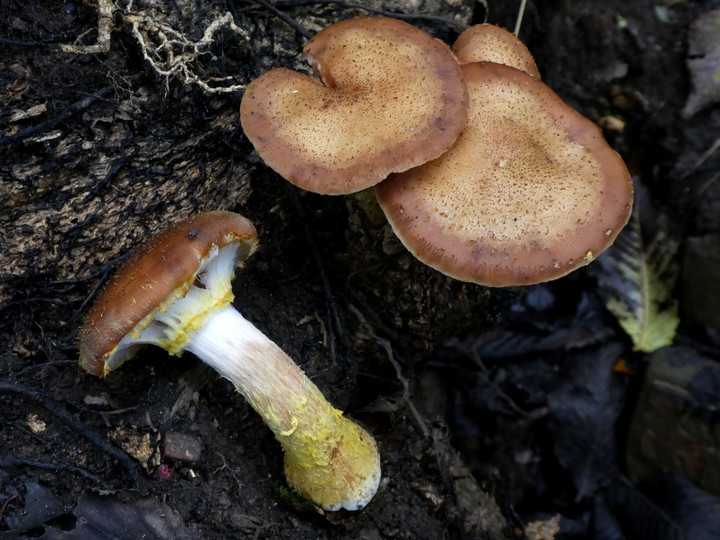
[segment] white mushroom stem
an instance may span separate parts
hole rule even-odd
[[[285,451],[285,472],[288,482],[302,494],[328,510],[348,509],[356,510],[366,505],[376,492],[380,478],[380,464],[374,440],[370,435],[327,402],[320,391],[287,354],[229,305],[210,316],[201,329],[194,333],[185,349],[193,353],[230,381],[260,415],[273,432]]]
[[[126,359],[132,350],[143,344],[157,345],[176,355],[190,351],[230,381],[265,421],[283,447],[285,454],[285,472],[288,483],[302,495],[328,510],[356,510],[366,505],[376,492],[381,475],[379,457],[374,439],[363,429],[329,404],[320,391],[286,353],[240,314],[231,304],[233,297],[231,286],[237,255],[237,246],[231,244],[219,249],[215,248],[202,260],[194,280],[172,293],[166,301],[122,340],[105,365],[109,372]]]
[[[327,402],[317,388],[285,352],[247,320],[233,306],[227,306],[211,316],[200,330],[193,334],[185,349],[195,355],[232,383],[235,387],[263,417],[274,433],[287,437],[297,430],[299,422],[298,413],[298,403],[305,410],[322,402],[321,409],[325,412]]]

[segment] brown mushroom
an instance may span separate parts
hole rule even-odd
[[[460,34],[452,47],[459,63],[464,64],[485,61],[508,65],[524,71],[538,79],[541,77],[533,56],[524,44],[511,32],[501,27],[490,24],[480,24],[472,26]]]
[[[233,294],[231,284],[236,266],[257,250],[256,230],[246,218],[229,212],[209,212],[192,217],[151,238],[135,255],[122,265],[90,310],[80,333],[80,365],[92,374],[105,376],[135,354],[139,347],[148,344],[159,346],[175,356],[189,351],[227,378],[261,416],[282,445],[285,456],[285,472],[288,483],[301,494],[327,510],[362,508],[373,496],[380,481],[380,461],[375,441],[367,432],[328,403],[319,390],[302,371],[280,348],[248,321],[232,306]]]
[[[629,218],[632,204],[632,183],[627,169],[619,155],[606,143],[599,128],[567,105],[546,85],[526,73],[511,67],[488,62],[462,65],[470,96],[468,124],[452,149],[436,160],[401,174],[393,175],[376,187],[378,199],[397,236],[416,257],[430,266],[454,278],[491,286],[526,285],[558,278],[591,261],[610,245]]]
[[[283,68],[270,71],[249,84],[241,104],[241,122],[245,133],[265,162],[287,180],[306,190],[327,194],[346,194],[359,191],[380,182],[392,172],[400,172],[434,159],[450,148],[464,126],[467,112],[467,95],[458,64],[448,46],[412,25],[386,17],[367,17],[342,21],[325,28],[307,43],[304,50],[313,68],[322,81]]]

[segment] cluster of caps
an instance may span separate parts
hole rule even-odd
[[[611,245],[630,217],[633,195],[631,176],[619,155],[606,143],[598,126],[569,107],[542,81],[531,53],[513,34],[495,25],[477,25],[461,34],[452,48],[411,24],[385,17],[368,17],[341,21],[319,32],[303,49],[320,80],[284,68],[272,70],[249,84],[240,108],[243,130],[265,162],[287,180],[304,189],[321,194],[348,194],[375,186],[377,198],[397,236],[420,261],[454,278],[490,286],[526,285],[556,279],[589,262]]]

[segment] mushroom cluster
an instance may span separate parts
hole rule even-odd
[[[260,156],[283,177],[306,190],[327,194],[349,194],[374,186],[378,201],[397,236],[420,261],[456,279],[492,286],[525,285],[555,279],[593,260],[612,243],[629,218],[632,204],[632,182],[622,159],[607,145],[598,126],[569,107],[543,82],[531,53],[513,34],[492,25],[478,25],[461,34],[452,48],[410,24],[384,17],[367,17],[339,22],[309,40],[304,50],[319,80],[285,69],[272,70],[249,84],[240,109],[242,127]],[[80,333],[80,365],[90,373],[104,377],[149,343],[176,355],[189,350],[229,380],[266,422],[283,448],[287,482],[305,497],[327,510],[363,508],[377,492],[381,474],[377,446],[371,435],[332,406],[290,357],[235,310],[231,283],[235,269],[258,248],[255,228],[244,217],[228,212],[209,212],[188,218],[147,241],[118,271],[90,310]]]
[[[543,82],[531,53],[511,32],[489,24],[473,26],[459,36],[452,49],[407,23],[380,16],[346,20],[324,29],[308,42],[304,50],[321,81],[284,69],[272,70],[249,84],[240,108],[243,129],[260,156],[284,178],[312,192],[345,195],[374,185],[379,203],[399,240],[422,262],[456,279],[492,286],[526,285],[556,279],[592,261],[611,244],[629,219],[633,197],[632,181],[622,158],[607,144],[598,126],[569,107]]]
[[[80,365],[90,373],[103,377],[129,359],[145,344],[157,345],[174,356],[190,351],[231,382],[269,426],[284,450],[287,482],[302,495],[326,510],[357,510],[368,503],[377,490],[381,475],[379,455],[373,436],[328,403],[320,391],[286,353],[248,321],[233,306],[232,281],[236,267],[255,252],[258,244],[255,228],[247,219],[234,213],[217,211],[195,215],[154,236],[120,267],[89,311],[79,335]]]

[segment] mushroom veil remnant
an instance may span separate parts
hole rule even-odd
[[[422,30],[399,20],[382,17],[364,17],[339,22],[324,29],[306,43],[304,52],[321,81],[284,68],[271,70],[249,84],[242,100],[240,112],[243,130],[263,160],[284,178],[306,190],[327,194],[349,194],[377,184],[393,172],[401,172],[436,158],[450,148],[464,126],[467,115],[467,93],[459,67],[449,47]]]
[[[381,476],[377,446],[371,435],[328,403],[319,390],[283,351],[234,309],[231,283],[236,267],[257,250],[257,236],[254,226],[241,215],[219,211],[200,214],[179,223],[152,238],[120,268],[89,311],[79,335],[80,365],[90,373],[103,377],[134,355],[142,345],[154,344],[177,356],[188,350],[227,378],[261,416],[284,448],[285,474],[289,484],[302,495],[327,510],[357,510],[367,504],[376,492]]]
[[[376,187],[378,199],[394,231],[406,247],[422,262],[454,278],[490,286],[528,285],[558,278],[592,261],[611,244],[629,219],[633,198],[632,180],[620,156],[606,143],[598,126],[569,107],[545,84],[524,72],[509,66],[488,62],[462,65],[470,97],[469,118],[465,129],[451,150],[438,159],[404,173],[393,175]]]

